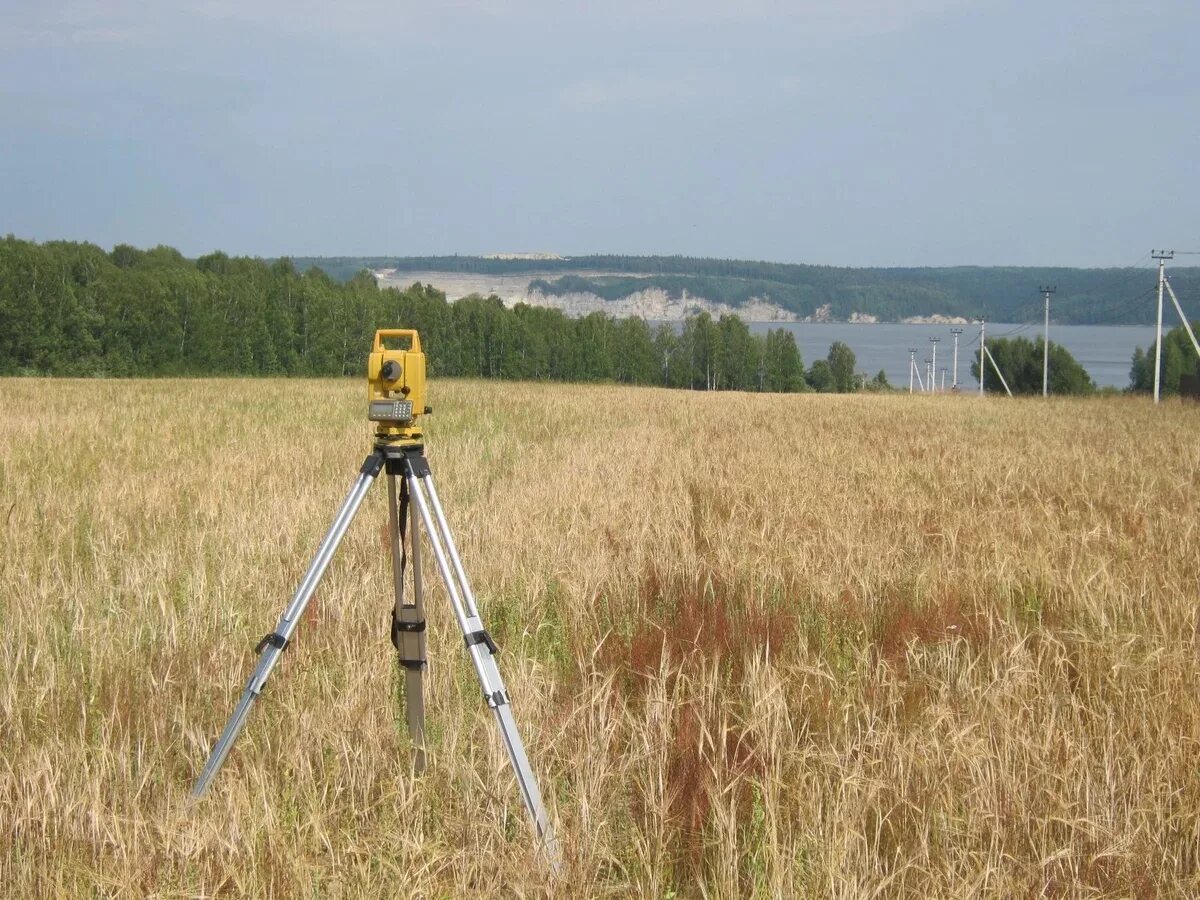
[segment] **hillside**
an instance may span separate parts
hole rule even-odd
[[[344,280],[364,269],[383,272],[384,283],[406,285],[418,280],[432,284],[452,297],[473,293],[496,293],[511,304],[519,301],[556,306],[576,315],[603,308],[619,315],[634,314],[675,318],[690,305],[719,312],[726,308],[750,312],[749,319],[869,320],[894,321],[933,316],[1020,322],[1040,319],[1043,310],[1038,285],[1057,285],[1052,318],[1062,324],[1150,324],[1154,318],[1155,271],[1149,264],[1136,268],[982,267],[855,268],[669,256],[592,255],[565,258],[431,257],[306,257],[293,260],[301,271],[315,264],[332,277]],[[1179,266],[1168,270],[1189,316],[1200,317],[1200,268]]]

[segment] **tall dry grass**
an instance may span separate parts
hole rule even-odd
[[[253,644],[272,627],[369,447],[361,383],[345,381],[0,381],[0,385],[0,889],[8,896],[541,896],[1187,896],[1200,892],[1200,662],[1197,658],[1199,409],[1133,400],[1007,402],[972,398],[708,395],[640,389],[435,382],[430,459],[486,620],[502,647],[501,664],[566,855],[567,876],[556,886],[533,862],[532,839],[501,749],[440,590],[433,590],[429,684],[430,771],[413,778],[393,649],[382,489],[370,497],[210,796],[190,809],[187,792],[251,670]]]

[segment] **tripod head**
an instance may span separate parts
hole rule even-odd
[[[419,416],[431,413],[432,409],[425,405],[425,358],[417,331],[412,329],[382,329],[376,331],[367,367],[369,406],[368,419],[378,423],[375,433],[377,444],[394,445],[415,445],[421,443],[422,436],[418,422]],[[407,340],[407,349],[390,349],[384,340]]]

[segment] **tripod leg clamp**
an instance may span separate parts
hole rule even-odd
[[[290,640],[277,633],[273,632],[262,638],[255,648],[255,653],[259,654],[268,646],[276,647],[281,650],[286,650],[290,644]]]
[[[368,475],[373,478],[378,475],[383,468],[385,463],[385,457],[381,452],[375,451],[366,458],[360,469],[361,474]]]
[[[416,478],[424,478],[430,475],[431,471],[427,460],[423,455],[415,454],[407,455],[405,459],[409,473]]]
[[[485,644],[493,656],[499,653],[499,649],[485,628],[468,634],[464,636],[465,643],[468,649],[472,646],[478,644]]]

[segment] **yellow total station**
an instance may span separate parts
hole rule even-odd
[[[378,444],[420,444],[422,436],[418,422],[419,417],[432,411],[425,403],[425,358],[417,331],[412,329],[383,329],[376,331],[372,350],[368,359],[369,420],[377,422],[376,437]],[[405,349],[392,349],[387,346],[386,341],[408,343]]]

